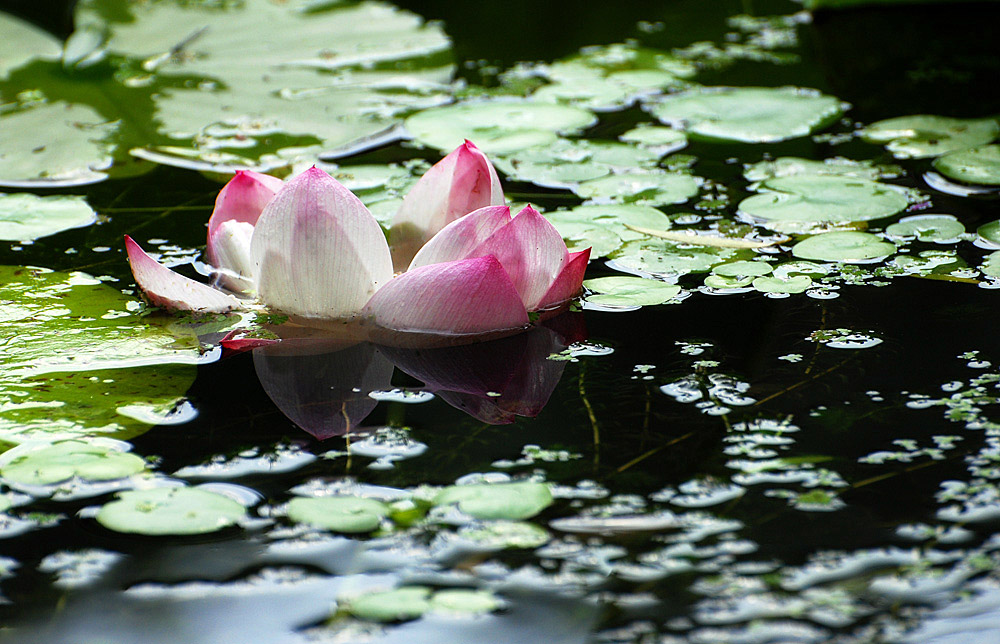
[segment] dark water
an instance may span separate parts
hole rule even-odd
[[[695,295],[681,304],[626,313],[587,311],[557,321],[556,353],[572,338],[613,351],[561,363],[558,384],[537,416],[491,426],[438,398],[418,404],[379,402],[362,427],[404,426],[427,450],[388,469],[370,469],[373,459],[357,455],[315,460],[285,472],[261,471],[229,479],[262,495],[262,507],[281,505],[298,484],[349,480],[397,488],[450,484],[472,472],[538,473],[562,487],[555,504],[533,520],[554,535],[541,549],[478,550],[447,541],[455,527],[440,523],[370,540],[299,534],[283,520],[189,539],[141,538],[113,533],[76,512],[103,499],[33,504],[32,510],[63,515],[58,523],[4,540],[1,554],[17,564],[1,582],[0,641],[41,643],[386,641],[391,642],[992,642],[1000,639],[997,526],[1000,506],[989,471],[970,472],[970,459],[989,464],[997,390],[989,381],[971,410],[953,399],[1000,366],[996,292],[967,284],[901,277],[885,287],[845,286],[835,300]],[[859,10],[819,16],[800,29],[802,63],[785,67],[744,62],[698,78],[703,84],[794,84],[815,87],[854,103],[851,118],[863,122],[915,112],[978,117],[999,112],[997,47],[986,25],[996,25],[995,3]],[[790,3],[683,2],[621,3],[501,3],[401,2],[404,7],[445,23],[459,58],[505,67],[519,61],[555,59],[588,44],[632,38],[637,20],[663,21],[667,28],[648,37],[648,44],[666,48],[720,37],[725,16],[748,11],[763,15],[793,11]],[[319,455],[346,447],[342,437],[318,441],[292,422],[262,378],[261,358],[246,353],[201,367],[189,397],[199,413],[190,423],[155,428],[131,441],[137,454],[158,457],[157,469],[167,474],[218,456],[231,463],[249,450]],[[109,219],[98,226],[46,238],[20,250],[0,248],[3,262],[107,274],[130,281],[119,239],[127,231],[197,248],[218,185],[192,173],[161,167],[140,178],[88,187],[88,200]],[[502,611],[474,619],[432,617],[382,628],[346,624],[320,629],[338,596],[399,583],[492,588],[508,603]],[[509,380],[518,358],[537,371],[528,346],[503,346],[440,368]],[[970,229],[1000,216],[997,201],[934,195],[934,211],[955,214]],[[565,518],[660,516],[675,513],[671,525],[645,530],[558,529]],[[700,174],[725,182],[739,176],[734,147],[691,144]],[[951,521],[944,513],[943,481],[965,481],[982,492],[976,516]],[[882,340],[870,349],[833,348],[808,339],[814,331],[844,328]],[[8,1],[10,7],[61,33],[67,28],[65,10]],[[526,444],[573,455],[504,468],[495,462],[519,459]],[[419,385],[413,356],[397,356],[391,386]],[[803,139],[767,148],[770,155],[817,156],[820,146]],[[738,461],[767,461],[769,449],[785,461],[764,472],[789,478],[763,481]],[[598,131],[612,137],[631,126],[629,112],[603,118]],[[700,398],[682,403],[660,389],[685,379]],[[507,185],[549,208],[565,203],[528,185]],[[57,554],[65,555],[64,571],[97,573],[76,587],[61,582]],[[344,364],[331,359],[285,370],[338,373]],[[398,147],[372,152],[362,162],[412,157],[412,151]],[[873,157],[873,146],[855,142],[837,149],[843,156]],[[914,407],[914,393],[955,403]],[[935,535],[910,539],[909,524],[925,524]],[[897,461],[859,462],[878,451],[895,453]],[[900,183],[922,187],[916,162]],[[953,541],[945,534],[954,526],[969,531]],[[463,73],[482,81],[477,66]],[[741,162],[756,161],[741,148]]]

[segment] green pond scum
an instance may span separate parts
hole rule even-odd
[[[568,2],[455,3],[442,0],[82,0],[40,4],[0,1],[0,644],[315,642],[642,644],[962,644],[1000,640],[1000,347],[996,330],[1000,277],[1000,52],[994,34],[1000,3],[815,0]],[[301,339],[269,345],[287,317],[268,311],[216,316],[168,315],[145,304],[129,272],[121,236],[129,232],[160,262],[206,282],[205,225],[220,185],[239,167],[287,178],[316,165],[354,191],[387,231],[403,197],[429,167],[466,138],[485,151],[501,175],[509,202],[537,206],[574,251],[592,248],[583,292],[570,311],[517,336],[462,347],[406,348]]]

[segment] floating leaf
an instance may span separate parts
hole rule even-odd
[[[963,119],[931,115],[911,115],[876,122],[861,131],[861,135],[865,140],[875,143],[884,143],[886,148],[897,158],[928,158],[971,147],[983,145],[992,141],[1000,134],[1000,124],[994,119]]]
[[[662,122],[684,130],[689,136],[702,139],[754,143],[774,142],[804,136],[832,122],[844,112],[844,105],[836,98],[824,95],[814,90],[787,87],[779,88],[743,87],[704,87],[666,96],[649,106],[651,113]]]
[[[772,270],[772,265],[763,261],[753,261],[741,260],[718,265],[712,268],[712,274],[728,277],[755,277],[769,274]]]
[[[755,278],[752,282],[753,287],[760,292],[769,293],[784,293],[788,294],[801,293],[807,290],[812,284],[812,279],[806,275],[800,275],[786,278],[772,276],[763,276]]]
[[[904,192],[892,186],[868,180],[837,176],[809,175],[795,175],[766,180],[760,186],[761,193],[744,199],[739,205],[740,212],[766,223],[769,227],[786,232],[807,232],[816,226],[827,224],[838,224],[879,219],[893,215],[908,207],[909,201]]]
[[[571,187],[580,182],[606,176],[616,170],[649,166],[655,166],[660,154],[654,151],[619,143],[560,139],[549,145],[532,147],[495,158],[494,162],[497,168],[513,180],[530,182],[545,187],[562,188]]]
[[[682,149],[687,146],[687,138],[683,131],[671,128],[652,126],[647,124],[643,124],[626,132],[618,137],[621,141],[655,149],[665,154]]]
[[[1000,279],[1000,251],[995,251],[984,258],[983,263],[980,267],[980,269],[984,276],[996,279]]]
[[[537,548],[550,540],[549,534],[545,529],[531,523],[516,521],[497,520],[477,525],[463,526],[457,534],[460,539],[474,542],[478,547],[493,548]]]
[[[936,159],[933,164],[936,169],[948,178],[966,183],[995,186],[1000,186],[1000,145],[994,144],[949,153]]]
[[[924,214],[905,217],[886,228],[886,233],[890,238],[899,239],[916,239],[923,242],[950,243],[957,241],[960,236],[965,233],[965,226],[952,215],[936,214]]]
[[[433,500],[434,505],[444,505],[457,504],[462,512],[479,519],[505,519],[518,520],[532,517],[551,505],[553,498],[548,486],[541,483],[525,482],[457,485],[445,488],[436,495]]]
[[[793,246],[792,252],[795,257],[812,260],[852,263],[865,263],[886,257],[895,252],[896,248],[893,244],[882,240],[877,236],[869,233],[849,231],[824,233],[807,238]]]
[[[0,193],[0,240],[21,241],[32,240],[66,230],[90,225],[96,221],[96,214],[86,202],[84,197],[64,195],[40,196],[24,193],[8,194]]]
[[[589,112],[575,107],[519,101],[502,100],[462,103],[421,111],[406,119],[405,128],[419,143],[448,152],[467,139],[474,140],[477,146],[491,154],[501,155],[556,141],[558,134],[572,134],[592,125],[597,119]]]
[[[145,470],[145,461],[140,457],[104,444],[78,441],[63,441],[52,444],[22,445],[7,452],[1,457],[4,462],[0,466],[0,476],[11,482],[28,485],[48,485],[68,480],[76,476],[89,481],[104,481],[127,477]]]
[[[0,42],[0,79],[6,76],[9,70],[16,68],[34,57],[53,60],[58,59],[62,50],[61,43],[53,36],[44,30],[7,13],[0,11],[0,33],[4,34]]]
[[[779,177],[798,175],[830,175],[872,180],[897,176],[903,171],[897,166],[878,166],[869,161],[856,161],[837,157],[820,160],[812,160],[794,157],[780,157],[773,160],[766,160],[747,166],[743,175],[748,181],[757,182]]]
[[[751,249],[769,247],[781,243],[781,240],[762,242],[747,239],[723,237],[682,230],[674,231],[666,231],[650,229],[641,227],[629,226],[632,230],[648,235],[665,239],[679,243],[722,248],[728,248]]]
[[[630,203],[653,206],[683,203],[698,193],[701,180],[682,172],[668,172],[660,170],[626,172],[583,182],[572,188],[573,192],[580,196],[596,202],[613,203]]]
[[[147,423],[165,421],[193,382],[196,371],[194,365],[213,358],[202,355],[196,335],[164,318],[162,325],[156,318],[138,316],[141,303],[83,273],[61,273],[44,269],[6,266],[0,268],[0,330],[7,339],[0,357],[0,440],[16,442],[41,435],[48,440],[91,434],[133,435],[148,428]],[[146,365],[156,365],[156,369],[141,369]]]
[[[391,513],[388,505],[375,499],[345,496],[335,497],[305,498],[295,498],[290,501],[288,507],[288,517],[293,521],[343,533],[358,533],[371,532],[379,526],[383,517]]]
[[[226,528],[245,518],[246,508],[228,496],[196,488],[184,487],[159,487],[150,489],[125,491],[118,495],[118,499],[103,506],[96,515],[97,521],[106,528],[118,532],[151,535],[188,535],[210,533]]]
[[[0,112],[0,124],[5,134],[0,144],[0,185],[15,187],[60,187],[86,185],[104,180],[107,176],[105,172],[112,164],[112,147],[110,140],[114,128],[102,115],[86,105],[74,105],[59,101],[32,105],[18,110]]]
[[[613,259],[608,262],[608,266],[613,269],[645,276],[672,278],[691,273],[707,272],[715,265],[731,259],[742,259],[748,255],[749,251],[740,249],[705,247],[697,248],[682,248],[675,242],[657,238],[641,240],[630,241],[613,254]]]
[[[982,225],[976,231],[979,238],[976,244],[991,248],[1000,248],[1000,220],[995,220]]]
[[[562,210],[545,214],[546,218],[553,224],[566,241],[571,251],[580,250],[591,247],[591,258],[605,257],[618,249],[626,241],[644,238],[643,234],[635,231],[633,227],[642,228],[646,227],[659,230],[670,226],[670,219],[662,212],[652,207],[635,205],[615,205],[586,205],[567,210]]]
[[[675,298],[682,291],[679,286],[658,281],[636,277],[618,276],[612,276],[588,280],[584,281],[584,286],[595,293],[586,298],[588,302],[604,306],[649,306],[665,303]]]
[[[418,618],[429,612],[453,614],[478,614],[491,612],[500,606],[500,602],[492,592],[461,589],[442,590],[432,594],[431,588],[420,586],[409,586],[386,591],[377,591],[354,597],[344,602],[345,609],[356,617],[370,621],[383,622],[405,621]]]

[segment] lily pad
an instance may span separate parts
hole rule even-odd
[[[685,131],[691,137],[708,140],[760,143],[773,142],[805,136],[837,119],[844,111],[845,105],[835,97],[824,95],[814,90],[789,87],[775,88],[749,87],[704,87],[666,96],[649,106],[651,113],[662,122]]]
[[[655,149],[664,154],[676,151],[687,146],[687,138],[683,131],[671,128],[646,125],[641,125],[626,132],[618,137],[621,141]]]
[[[772,265],[763,261],[755,261],[741,260],[718,265],[712,268],[711,274],[728,277],[756,277],[766,275],[772,272]]]
[[[557,140],[557,134],[575,134],[595,123],[597,119],[588,111],[575,107],[524,101],[497,100],[462,103],[421,111],[406,119],[405,128],[418,143],[449,152],[465,139],[475,140],[476,145],[488,153],[499,155],[508,154],[534,146],[548,144]]]
[[[613,258],[608,263],[609,268],[642,276],[652,276],[672,279],[686,274],[708,272],[713,266],[730,260],[741,259],[751,255],[748,250],[716,247],[683,247],[678,243],[656,238],[648,238],[642,240],[630,241],[613,254]]]
[[[379,526],[382,518],[388,515],[391,511],[388,505],[375,499],[346,496],[336,497],[304,498],[295,498],[290,501],[288,507],[288,517],[293,521],[343,533],[358,533],[371,532]]]
[[[552,144],[525,149],[495,159],[495,166],[513,180],[530,182],[544,187],[563,188],[572,187],[581,182],[606,176],[617,170],[654,166],[661,155],[657,152],[620,143],[560,139]]]
[[[109,141],[115,129],[102,115],[89,106],[69,104],[61,101],[34,104],[25,108],[0,112],[0,124],[5,134],[0,144],[0,185],[15,187],[60,187],[86,185],[104,180],[113,161],[112,154],[113,146]]]
[[[897,166],[878,166],[869,161],[857,161],[838,157],[821,160],[813,160],[794,157],[780,157],[773,160],[766,160],[747,166],[743,175],[748,181],[757,182],[779,177],[798,175],[830,175],[875,180],[899,175],[903,171]]]
[[[370,621],[383,622],[403,621],[418,618],[429,612],[451,614],[473,615],[491,612],[501,606],[501,602],[492,592],[486,591],[462,589],[450,589],[433,592],[431,588],[420,586],[408,586],[386,591],[373,592],[358,596],[344,602],[346,610],[356,617]]]
[[[958,240],[961,235],[965,233],[965,227],[957,218],[951,215],[939,214],[924,214],[905,217],[887,227],[886,232],[887,236],[894,239],[916,239],[923,242],[952,243]]]
[[[606,257],[627,241],[645,238],[646,236],[629,228],[629,226],[662,230],[671,226],[670,219],[662,212],[649,206],[613,204],[609,205],[586,205],[567,210],[562,210],[545,214],[546,218],[553,224],[563,237],[571,251],[591,248],[591,258]]]
[[[1000,279],[1000,251],[995,251],[984,258],[983,262],[980,269],[984,276],[996,279]]]
[[[31,437],[43,437],[48,440],[94,434],[134,435],[148,428],[148,424],[166,420],[195,379],[195,365],[214,358],[202,354],[195,334],[167,319],[139,316],[142,304],[85,273],[64,273],[38,268],[0,266],[0,330],[7,339],[0,360],[0,441],[19,442]]]
[[[1000,134],[1000,124],[994,119],[964,119],[930,115],[911,115],[876,122],[861,131],[862,138],[872,143],[884,143],[886,148],[897,158],[928,158],[967,148],[983,145],[992,141]]]
[[[977,245],[981,245],[985,247],[994,248],[1000,248],[1000,220],[995,220],[982,225],[976,231],[978,236]]]
[[[587,296],[586,300],[590,303],[605,306],[649,306],[665,303],[675,298],[681,292],[681,287],[654,280],[636,277],[620,276],[612,276],[588,280],[584,282],[584,286],[596,294]]]
[[[103,481],[123,478],[145,470],[145,461],[138,456],[116,448],[94,442],[62,441],[47,445],[23,445],[7,452],[2,456],[3,462],[0,466],[0,476],[10,482],[29,485],[48,485],[68,480],[76,476],[89,481]]]
[[[128,162],[130,153],[147,160],[203,170],[227,171],[240,166],[264,170],[287,167],[323,152],[342,155],[401,135],[394,129],[404,113],[450,101],[450,43],[439,25],[424,25],[419,17],[382,2],[332,3],[310,5],[253,0],[235,3],[191,3],[178,0],[150,3],[85,0],[76,4],[76,31],[68,41],[62,65],[37,56],[0,87],[6,97],[36,94],[43,106],[1,115],[4,131],[17,130],[17,140],[3,139],[4,164],[16,169],[26,163],[54,167],[41,159],[69,157],[60,143],[72,130],[68,127],[54,130],[14,127],[15,117],[56,117],[56,110],[42,110],[49,101],[84,113],[82,118],[61,117],[68,124],[103,124],[101,137],[89,126],[85,140],[104,143],[79,159],[75,169],[105,168],[110,146],[116,165]],[[44,180],[21,169],[15,179]],[[36,144],[24,147],[23,139]]]
[[[103,506],[96,515],[96,520],[106,528],[118,532],[148,535],[189,535],[211,533],[233,525],[246,517],[246,510],[243,505],[224,495],[196,488],[184,487],[159,487],[150,489],[125,491],[119,494],[118,499]]]
[[[0,42],[0,79],[6,76],[8,71],[15,68],[36,57],[46,59],[57,60],[61,54],[62,48],[60,41],[44,30],[7,13],[0,11],[0,33],[4,34]]]
[[[525,482],[513,483],[475,484],[449,486],[441,491],[433,498],[433,504],[438,506],[456,504],[462,512],[478,519],[501,519],[520,520],[534,516],[552,504],[553,498],[548,486],[541,483]]]
[[[583,182],[572,188],[574,193],[595,202],[612,203],[630,203],[653,206],[683,203],[698,193],[701,181],[694,176],[681,172],[669,172],[657,170],[635,171],[618,174]]]
[[[86,202],[84,197],[64,195],[57,195],[42,197],[32,194],[21,193],[11,194],[0,193],[0,240],[21,241],[32,240],[66,230],[90,225],[96,221],[96,214]]]
[[[760,186],[761,193],[744,199],[739,205],[739,211],[764,223],[770,227],[786,232],[808,232],[814,225],[839,224],[885,218],[900,212],[908,206],[909,200],[903,192],[889,185],[863,179],[838,176],[808,175],[795,175],[766,180]]]
[[[807,290],[812,284],[812,279],[806,275],[800,275],[792,277],[784,278],[773,276],[763,276],[755,278],[752,282],[753,287],[757,290],[764,293],[779,293],[790,294],[801,293]]]
[[[847,231],[825,233],[809,237],[798,243],[792,249],[793,255],[801,259],[850,263],[866,263],[884,258],[895,252],[896,246],[870,233]]]
[[[550,538],[548,531],[534,524],[526,522],[497,520],[478,525],[463,526],[457,534],[460,539],[473,542],[479,547],[492,548],[536,548],[548,542]]]
[[[949,153],[936,159],[933,164],[936,169],[948,178],[966,183],[995,186],[1000,186],[1000,145],[994,144]]]

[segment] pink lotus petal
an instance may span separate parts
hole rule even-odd
[[[211,237],[222,223],[233,220],[255,225],[263,209],[284,185],[283,180],[264,174],[241,170],[224,186],[217,196],[214,209],[208,223],[208,236]],[[210,256],[209,261],[214,263]]]
[[[510,222],[510,214],[508,206],[489,206],[474,211],[450,223],[422,247],[413,259],[408,270],[421,266],[464,259],[475,256],[471,252],[488,238]]]
[[[582,283],[589,260],[591,248],[569,254],[568,262],[556,278],[539,304],[539,309],[545,309],[557,306],[577,296],[582,289]]]
[[[359,312],[375,291],[392,278],[391,258],[381,227],[355,195],[323,171],[314,167],[288,182],[266,207],[256,225],[252,241],[252,257],[257,267],[258,295],[263,302],[286,313],[310,318],[335,319],[350,317]]]
[[[523,328],[529,323],[527,313],[508,275],[495,257],[487,256],[416,268],[395,278],[376,293],[365,307],[365,313],[376,326],[394,331],[439,334],[484,334]]]
[[[251,243],[254,227],[243,221],[227,220],[217,227],[214,233],[210,233],[208,242],[209,256],[213,257],[212,265],[218,269],[220,283],[230,290],[241,293],[252,293],[255,289],[255,268],[251,253]]]
[[[492,205],[503,205],[504,199],[497,173],[485,155],[471,143],[466,141],[425,173],[405,197],[392,222],[390,234],[394,264],[398,270],[403,270],[410,262],[415,253],[432,237],[453,221],[475,210]]]
[[[568,261],[568,253],[562,237],[554,227],[531,206],[527,206],[511,220],[509,224],[480,244],[472,252],[473,256],[492,254],[500,261],[520,295],[527,310],[531,311],[539,309],[545,295]]]
[[[241,353],[259,347],[273,345],[282,341],[278,339],[258,338],[240,335],[244,332],[241,330],[229,331],[229,333],[219,341],[219,345],[223,347],[226,354],[234,354]]]
[[[125,243],[131,269],[137,284],[152,304],[171,310],[180,310],[211,313],[223,313],[240,307],[240,303],[236,298],[174,272],[151,257],[130,237],[126,234]]]

